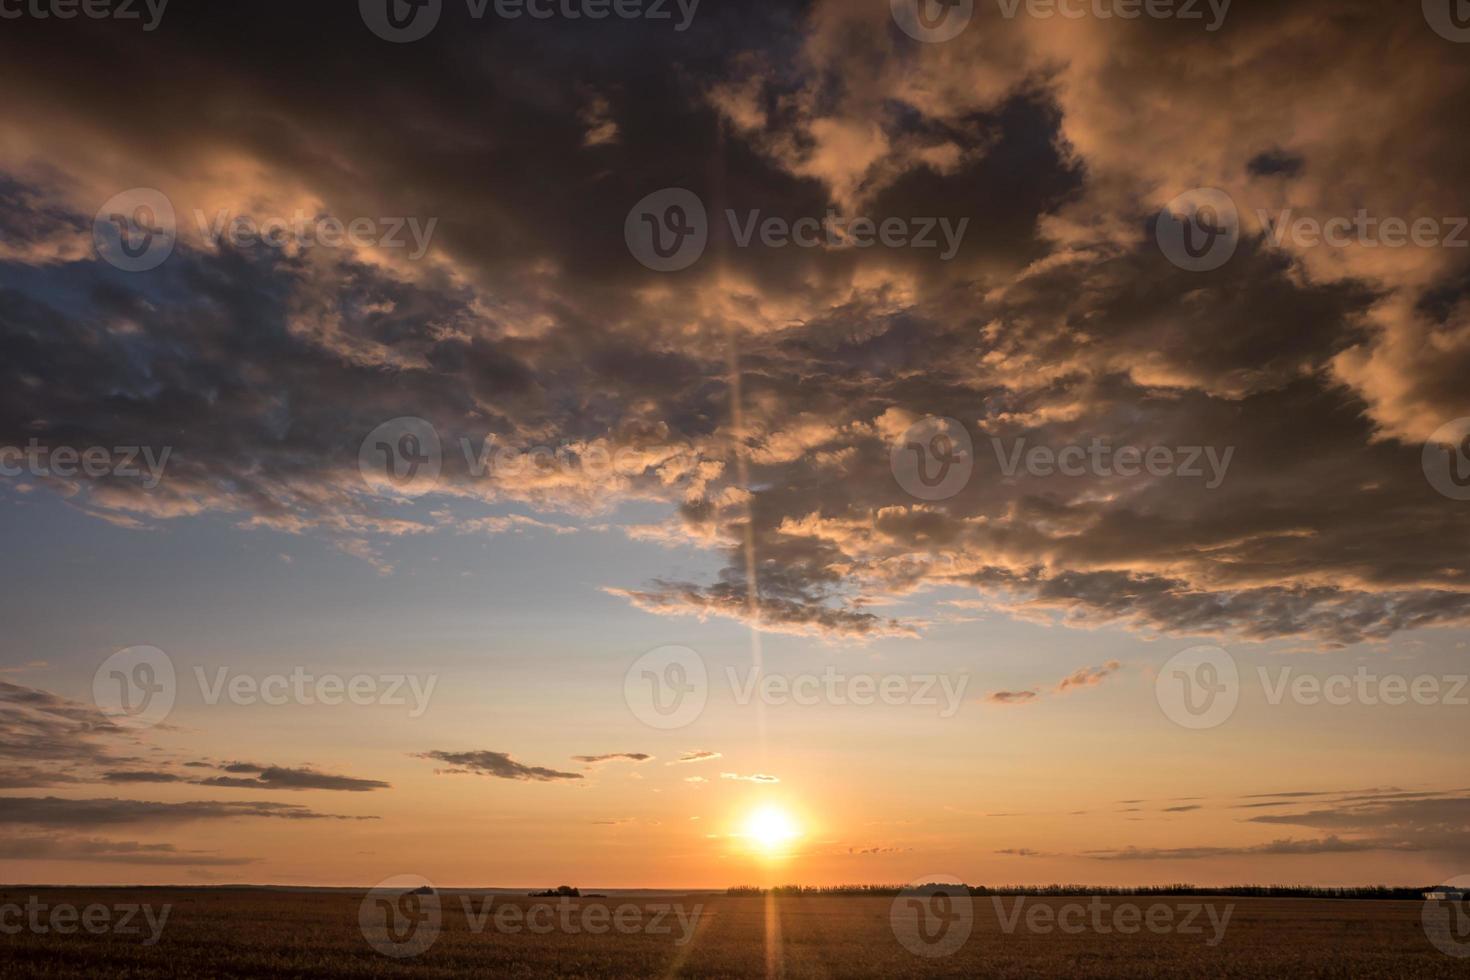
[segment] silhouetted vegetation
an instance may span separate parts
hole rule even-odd
[[[971,895],[1058,897],[1093,896],[1224,896],[1228,897],[1381,900],[1421,900],[1431,886],[1416,888],[1372,886],[1338,888],[1288,885],[1263,885],[1202,887],[1186,884],[1129,887],[1070,884],[1052,884],[1040,886],[1017,885],[1001,886],[967,886]],[[738,886],[727,889],[726,894],[733,897],[772,894],[779,896],[890,896],[898,894],[910,886],[896,885],[855,885],[821,886],[784,885],[771,888]]]

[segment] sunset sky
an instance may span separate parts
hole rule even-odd
[[[959,3],[951,38],[904,17],[904,0],[666,3],[670,17],[505,17],[447,0],[424,37],[385,39],[381,3],[174,3],[156,21],[25,16],[0,22],[0,526],[0,882],[366,885],[407,873],[447,886],[724,887],[737,884],[900,882],[941,874],[973,882],[1425,884],[1470,873],[1470,577],[1470,316],[1468,44],[1426,4],[1347,0],[1197,5],[1204,17],[1043,16],[993,0]],[[1182,724],[1167,704],[1179,653],[1201,646],[1238,666],[1238,707],[1217,725]],[[779,703],[741,694],[753,668],[772,676],[904,686],[897,703]],[[267,703],[228,690],[294,674],[369,681],[385,703]],[[144,660],[161,650],[173,674],[166,717],[121,716],[104,692]],[[1341,704],[1291,693],[1292,678],[1431,679],[1438,694],[1396,705],[1354,690]],[[703,710],[675,727],[632,694],[653,676],[686,682],[691,657],[706,670]],[[58,449],[139,450],[140,475],[66,468]],[[1194,235],[1214,235],[1226,203],[1237,212],[1228,258],[1200,261]],[[168,247],[145,269],[117,221],[155,228]],[[649,239],[693,220],[704,249],[669,258]],[[437,471],[388,481],[379,444],[431,461]],[[901,219],[903,237],[864,242],[852,219]],[[336,244],[298,236],[328,219],[361,231]],[[279,230],[282,241],[216,234],[236,219]],[[1347,230],[1337,242],[1306,234],[1300,221]],[[952,445],[955,483],[929,478]],[[767,220],[817,233],[783,242]]]

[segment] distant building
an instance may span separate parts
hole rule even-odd
[[[1434,901],[1464,901],[1466,896],[1465,889],[1448,886],[1441,886],[1424,893],[1425,900]]]

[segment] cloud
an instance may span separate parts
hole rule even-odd
[[[649,31],[608,46],[594,23],[568,24],[557,45],[528,61],[529,24],[494,32],[439,32],[414,47],[438,72],[402,63],[360,87],[320,86],[380,54],[353,9],[313,9],[300,38],[281,38],[240,10],[153,34],[147,64],[128,59],[128,101],[96,67],[120,57],[104,31],[6,34],[7,112],[0,124],[0,445],[171,445],[166,477],[152,489],[124,477],[37,478],[83,513],[141,528],[200,514],[331,542],[344,557],[393,573],[404,538],[468,530],[559,532],[571,525],[503,514],[509,505],[582,518],[636,500],[660,510],[645,534],[706,551],[723,566],[711,575],[597,583],[650,615],[723,619],[837,643],[916,637],[930,627],[923,610],[879,615],[876,606],[963,590],[993,614],[1157,634],[1346,645],[1470,621],[1469,512],[1426,488],[1421,444],[1442,422],[1470,414],[1470,259],[1464,249],[1271,245],[1256,212],[1415,218],[1459,213],[1469,135],[1453,125],[1466,88],[1457,46],[1443,43],[1411,5],[1301,0],[1262,12],[1232,11],[1227,30],[1183,32],[1104,20],[1006,19],[992,7],[946,45],[912,45],[882,4],[822,1],[708,11],[676,38]],[[622,234],[629,207],[656,188],[688,185],[709,204],[781,215],[978,216],[948,262],[925,249],[721,247],[679,275],[652,275],[629,256]],[[448,216],[421,262],[387,247],[254,249],[208,240],[189,217],[230,213]],[[90,249],[90,220],[122,174],[168,193],[182,222],[175,253],[147,276],[119,276]],[[1182,190],[1210,186],[1229,192],[1245,219],[1235,255],[1207,275],[1171,266],[1152,239],[1159,208]],[[374,491],[357,470],[356,447],[383,420],[424,417],[448,449],[430,508]],[[918,500],[897,482],[890,460],[910,423],[930,415],[960,419],[975,441],[972,479],[943,501]],[[1001,466],[1018,444],[1024,451],[1133,447],[1178,452],[1176,471]],[[480,468],[457,448],[565,445],[579,463]],[[199,93],[231,101],[230,119],[193,119]],[[209,50],[183,92],[166,66],[195,60]],[[525,134],[513,143],[463,141],[478,129]],[[282,54],[268,74],[244,54],[266,45]],[[454,96],[470,85],[498,93],[469,110]],[[379,133],[406,124],[416,138],[384,146]],[[1213,482],[1205,449],[1231,459]],[[1138,102],[1164,78],[1170,98]],[[308,37],[342,39],[324,55]]]
[[[643,591],[606,587],[604,592],[624,598],[643,611],[665,616],[694,616],[703,621],[712,616],[732,619],[768,632],[829,638],[873,638],[887,636],[918,636],[915,628],[840,604],[830,605],[813,593],[804,593],[795,598],[759,595],[754,605],[750,602],[748,589],[741,583],[724,583],[707,587],[689,583],[660,582],[651,590]]]
[[[227,857],[200,851],[181,851],[170,843],[145,843],[62,836],[21,835],[7,837],[0,841],[0,858],[19,860],[71,861],[149,866],[230,867],[257,863],[259,859],[244,857]]]
[[[776,783],[781,782],[779,778],[771,775],[758,773],[747,775],[743,775],[731,772],[720,772],[720,778],[726,780],[743,781],[759,783]]]
[[[1121,669],[1121,664],[1115,660],[1111,660],[1100,666],[1081,668],[1059,681],[1055,688],[1056,693],[1063,693],[1071,689],[1096,686],[1102,683],[1107,677]]]
[[[1028,703],[1036,700],[1039,696],[1038,692],[1030,690],[1022,691],[994,691],[987,694],[985,700],[990,703],[1001,704],[1013,704]]]
[[[1412,841],[1375,840],[1347,840],[1334,836],[1319,839],[1305,840],[1286,838],[1262,844],[1241,846],[1203,846],[1172,848],[1130,847],[1115,851],[1101,850],[1084,852],[1082,856],[1099,860],[1120,861],[1186,860],[1253,855],[1305,855],[1354,853],[1370,851],[1415,851],[1424,849]]]
[[[682,753],[677,759],[670,761],[665,765],[674,765],[689,764],[722,758],[722,753],[706,750],[694,750]]]
[[[377,819],[376,817],[342,816],[319,813],[302,806],[270,802],[247,803],[239,802],[195,801],[167,803],[112,798],[92,799],[66,799],[54,797],[0,797],[0,824],[71,828],[126,824],[164,825],[198,821],[246,818],[271,818],[291,820],[309,820],[330,819],[353,820]]]
[[[1386,839],[1411,843],[1414,849],[1442,851],[1464,857],[1470,853],[1470,795],[1462,794],[1400,792],[1346,796],[1330,808],[1319,807],[1295,813],[1269,813],[1247,818],[1250,823],[1299,826],[1336,834],[1348,834],[1367,839]]]
[[[1121,663],[1114,660],[1097,667],[1086,667],[1080,668],[1061,680],[1049,692],[1058,695],[1076,689],[1097,686],[1107,678],[1121,669]],[[993,704],[1024,704],[1033,703],[1045,696],[1042,691],[1035,689],[1014,691],[992,691],[985,696],[985,702]]]
[[[1149,860],[1196,859],[1245,855],[1303,855],[1383,851],[1406,852],[1439,852],[1462,859],[1470,854],[1465,842],[1470,831],[1470,796],[1464,792],[1412,791],[1390,788],[1354,791],[1287,791],[1264,794],[1244,794],[1230,809],[1273,809],[1272,813],[1246,817],[1246,824],[1293,825],[1320,831],[1324,835],[1317,838],[1282,838],[1258,844],[1204,845],[1172,848],[1132,847],[1086,851],[1082,856],[1105,860]],[[1198,803],[1160,808],[1162,813],[1200,810]],[[1304,806],[1311,808],[1287,813],[1273,811]]]
[[[362,792],[391,788],[388,782],[323,773],[309,768],[295,768],[259,765],[252,763],[232,763],[222,767],[224,771],[232,773],[254,773],[256,778],[241,778],[234,776],[208,777],[192,781],[199,785],[268,790],[320,790]]]
[[[482,750],[462,752],[434,751],[421,754],[417,757],[443,762],[452,767],[436,771],[447,774],[476,774],[515,780],[548,781],[580,779],[585,778],[579,773],[563,772],[539,766],[529,766],[513,761],[507,753]]]
[[[0,763],[19,763],[24,769],[12,770],[12,778],[21,778],[14,773],[35,771],[25,763],[43,763],[59,775],[54,778],[65,779],[75,766],[83,764],[104,764],[121,761],[108,743],[124,738],[126,734],[93,706],[75,702],[43,690],[0,681]]]
[[[0,766],[0,789],[46,788],[85,781],[76,776],[38,767],[16,766]]]
[[[642,763],[650,760],[654,757],[645,753],[609,753],[598,755],[580,755],[572,757],[574,761],[586,763],[592,766],[611,761],[628,761],[636,763]]]
[[[110,771],[102,774],[102,781],[110,783],[168,783],[182,781],[183,777],[173,773],[158,771]]]

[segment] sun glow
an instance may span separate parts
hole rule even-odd
[[[751,814],[745,825],[745,836],[751,843],[754,848],[768,855],[780,854],[802,833],[788,813],[776,807],[765,807]]]

